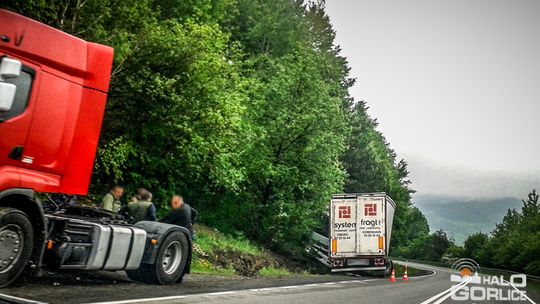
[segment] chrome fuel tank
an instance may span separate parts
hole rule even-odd
[[[89,270],[96,270],[100,269],[107,270],[133,270],[139,267],[144,251],[146,240],[146,231],[134,227],[97,224],[96,223],[93,230],[95,245],[89,257],[87,265],[84,269]]]
[[[49,253],[55,256],[55,260],[59,262],[59,268],[64,269],[105,270],[133,270],[138,268],[142,260],[145,249],[147,234],[143,229],[127,225],[120,225],[94,222],[77,219],[54,216],[48,216],[49,220],[61,223],[63,238],[67,241],[60,243],[59,241]]]

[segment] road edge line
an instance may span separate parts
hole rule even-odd
[[[537,304],[521,290],[519,289],[513,284],[509,281],[503,279],[503,281],[505,281],[517,291],[522,295],[530,302],[533,304]]]
[[[340,284],[345,284],[344,281],[334,281],[330,282],[312,283],[298,285],[280,286],[260,288],[244,289],[216,292],[206,293],[190,294],[186,294],[182,295],[161,297],[147,298],[133,299],[113,301],[93,302],[87,302],[83,304],[125,304],[147,302],[151,302],[169,300],[181,299],[189,297],[202,296],[211,296],[224,295],[245,292],[249,292],[266,291],[284,289],[296,289],[304,287],[309,287],[324,286],[328,287]],[[366,284],[360,280],[349,280],[348,282],[356,283],[361,284]],[[45,303],[38,303],[41,304],[47,304]]]
[[[39,304],[48,304],[45,302],[43,302],[35,300],[27,299],[9,295],[0,293],[0,300],[11,301],[17,301],[17,303]]]
[[[450,297],[458,291],[464,287],[469,283],[470,283],[472,279],[470,277],[466,282],[466,283],[461,286],[460,287],[455,289],[451,291],[447,294],[441,297],[435,302],[432,304],[440,304],[446,300],[446,299]]]
[[[435,295],[420,303],[421,304],[428,304],[438,299],[443,296],[447,293],[451,292],[453,289],[457,288],[459,289],[469,283],[469,281],[463,281],[457,285],[453,286],[449,287],[451,288],[446,289],[439,293]]]

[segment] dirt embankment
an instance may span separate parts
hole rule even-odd
[[[241,237],[235,237],[223,234],[216,230],[202,225],[196,225],[195,229],[197,236],[194,260],[195,264],[204,268],[209,269],[213,268],[217,270],[229,269],[238,275],[250,277],[260,275],[263,273],[278,274],[284,275],[289,274],[303,272],[305,271],[301,265],[284,257],[274,253]]]
[[[228,267],[232,267],[237,274],[244,276],[254,276],[258,274],[261,269],[271,267],[278,268],[282,268],[284,265],[277,260],[268,255],[258,256],[246,253],[236,251],[220,250],[216,250],[213,254],[208,257],[209,262],[223,268]]]

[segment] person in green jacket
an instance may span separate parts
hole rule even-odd
[[[131,218],[130,222],[134,223],[145,220],[146,221],[156,221],[156,210],[154,204],[151,202],[152,198],[152,194],[146,190],[141,196],[139,200],[135,202],[131,202],[127,205],[126,210]]]
[[[122,186],[116,185],[103,197],[100,207],[106,210],[111,211],[116,213],[117,212],[121,209],[121,202],[120,200],[124,193],[124,189]]]

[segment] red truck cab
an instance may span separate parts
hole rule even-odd
[[[110,271],[125,270],[130,279],[151,283],[170,284],[181,281],[185,273],[189,273],[191,257],[191,234],[186,228],[157,222],[142,221],[132,224],[120,215],[97,208],[71,204],[59,204],[50,198],[43,205],[35,194],[40,192],[79,195],[87,194],[102,123],[113,60],[113,48],[85,41],[20,15],[0,9],[0,287],[7,286],[17,278],[27,266],[39,270],[44,267],[55,269],[105,270]]]
[[[39,266],[43,257],[47,238],[47,220],[35,192],[62,193],[83,195],[87,193],[104,112],[113,58],[113,48],[85,41],[23,16],[4,10],[0,10],[0,225],[0,246],[5,247],[0,252],[0,286],[5,286],[14,280],[29,262]]]
[[[16,63],[20,62],[20,75],[0,75],[0,91],[8,91],[15,86],[15,93],[10,107],[0,107],[0,191],[16,188],[29,189],[39,192],[52,192],[85,195],[87,191],[92,171],[95,153],[99,137],[109,84],[113,55],[113,48],[85,41],[30,19],[5,10],[0,10],[0,55],[4,66],[16,68]],[[9,93],[4,93],[1,98],[10,99]],[[4,104],[10,104],[9,100],[4,100]]]

